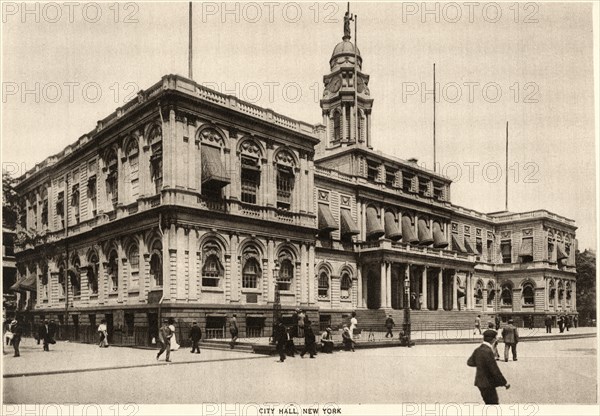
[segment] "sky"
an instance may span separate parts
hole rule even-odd
[[[358,45],[363,57],[363,71],[370,75],[369,90],[374,101],[372,134],[374,148],[403,159],[414,157],[426,168],[432,168],[433,104],[433,66],[435,62],[437,83],[436,128],[438,171],[454,179],[450,196],[455,204],[483,212],[504,210],[506,121],[509,125],[509,210],[514,212],[546,209],[577,221],[579,249],[596,248],[596,174],[594,116],[594,70],[592,5],[583,3],[564,4],[534,3],[454,3],[351,3],[351,12],[357,15]],[[2,167],[19,175],[93,129],[98,121],[167,74],[188,75],[188,3],[76,3],[72,6],[49,3],[30,4],[2,3]],[[236,3],[206,2],[193,4],[193,78],[197,82],[311,124],[323,121],[319,101],[323,91],[322,77],[329,72],[329,62],[334,46],[341,41],[346,3]]]

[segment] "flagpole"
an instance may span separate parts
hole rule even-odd
[[[508,211],[508,155],[509,149],[508,128],[508,120],[506,123],[506,142],[505,163],[505,177],[506,175],[505,182],[505,211]]]
[[[189,28],[189,36],[188,41],[189,45],[188,54],[188,77],[189,79],[193,79],[192,61],[193,56],[192,49],[192,41],[193,43],[192,36],[192,3],[190,0],[189,5],[189,20],[188,24]]]
[[[355,81],[354,96],[355,100],[354,104],[355,108],[355,143],[358,143],[360,141],[359,130],[358,107],[358,81],[357,66],[358,62],[357,60],[358,54],[357,56],[358,51],[357,34],[357,16],[355,13],[354,17],[355,27],[355,40],[354,53],[355,57],[354,66],[354,83]]]
[[[433,65],[433,171],[436,172],[436,87],[435,66],[435,62]]]

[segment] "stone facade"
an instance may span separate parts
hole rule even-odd
[[[324,325],[341,324],[352,311],[401,310],[407,301],[412,309],[445,311],[458,310],[515,316],[576,313],[574,258],[577,244],[574,221],[545,211],[482,214],[450,203],[451,180],[418,166],[414,160],[404,161],[373,150],[370,125],[373,101],[368,90],[369,76],[362,72],[362,58],[347,36],[336,47],[330,62],[331,73],[324,77],[323,126],[304,123],[214,91],[179,76],[169,75],[97,124],[96,128],[22,176],[16,189],[23,199],[17,237],[17,258],[19,279],[35,277],[37,284],[28,316],[36,318],[55,316],[92,327],[104,317],[114,329],[136,338],[134,327],[146,327],[145,339],[151,338],[160,316],[173,316],[184,326],[196,320],[214,336],[225,336],[225,319],[236,312],[243,336],[269,335],[277,285],[284,318],[297,306],[307,311],[311,319]]]

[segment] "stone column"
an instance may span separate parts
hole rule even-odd
[[[466,310],[473,310],[472,281],[472,276],[471,272],[467,271],[466,270],[465,275],[466,280],[465,287],[466,292],[465,294],[466,306]]]
[[[438,301],[437,310],[442,310],[443,308],[443,268],[439,268],[438,279]]]
[[[457,280],[456,269],[454,269],[452,273],[452,310],[457,310],[458,306],[457,301]]]
[[[547,312],[549,309],[549,285],[547,277],[544,277],[544,310]]]
[[[386,264],[386,307],[390,308],[391,306],[391,301],[392,297],[391,288],[392,287],[391,282],[391,272],[392,264],[388,261]]]
[[[387,263],[382,261],[381,265],[380,278],[380,308],[384,308],[386,306],[387,302],[386,296],[387,294],[386,281],[387,283],[386,275]]]
[[[362,284],[363,286],[362,271],[362,267],[359,265],[357,268],[357,306],[358,308],[362,308],[364,307],[363,296],[363,290]]]
[[[308,291],[307,296],[309,304],[313,304],[316,302],[315,283],[315,246],[311,243],[308,248],[308,271],[307,275],[308,279]]]
[[[346,138],[347,125],[348,121],[346,119],[346,107],[343,103],[341,106],[341,114],[342,126],[341,124],[342,131],[340,136],[342,140],[340,140],[342,143],[347,141]]]
[[[428,308],[427,279],[428,266],[426,264],[423,268],[422,273],[422,304],[421,309],[427,310]]]

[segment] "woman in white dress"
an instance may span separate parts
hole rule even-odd
[[[169,320],[169,327],[172,333],[171,341],[170,343],[171,347],[171,351],[175,351],[179,349],[180,345],[177,343],[176,338],[176,330],[174,325],[174,321],[171,317]]]
[[[350,321],[350,326],[349,331],[351,340],[352,339],[354,339],[354,331],[356,328],[358,323],[356,317],[356,312],[352,312],[352,317]]]

